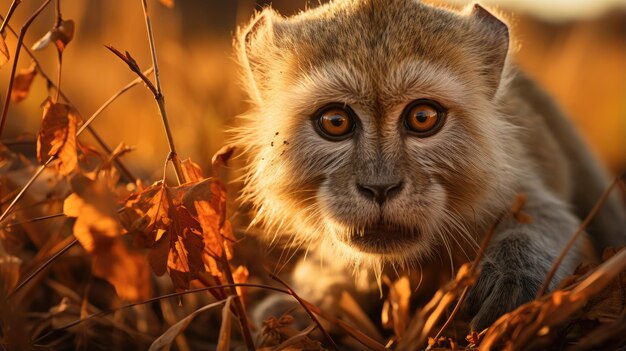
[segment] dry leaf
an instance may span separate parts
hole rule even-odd
[[[63,52],[69,42],[73,39],[75,26],[73,20],[62,20],[60,24],[56,26],[49,31],[30,48],[36,51],[41,50],[47,47],[51,43],[55,44],[59,52]]]
[[[222,319],[221,324],[216,351],[230,351],[231,326],[231,305],[232,299],[230,296],[222,310]]]
[[[232,273],[233,279],[236,284],[248,283],[249,273],[248,268],[242,265],[236,268]],[[237,292],[240,297],[245,298],[246,296],[244,292],[245,287],[239,286],[236,287]]]
[[[78,173],[70,180],[73,192],[65,201],[63,207],[63,213],[69,217],[76,218],[73,230],[73,234],[86,251],[93,256],[93,274],[107,280],[114,286],[119,296],[125,300],[136,301],[148,298],[150,294],[149,272],[146,261],[140,255],[128,251],[121,238],[121,228],[116,218],[116,204],[111,195],[107,180],[102,177],[92,180]]]
[[[435,295],[426,306],[417,312],[411,320],[396,350],[400,351],[407,350],[413,350],[423,346],[428,340],[429,336],[434,334],[434,329],[437,323],[445,313],[447,308],[455,302],[465,288],[474,284],[477,277],[473,275],[468,262],[459,269],[455,280],[438,290]]]
[[[107,280],[114,286],[118,296],[124,300],[133,301],[142,301],[147,299],[151,296],[150,281],[150,271],[145,259],[144,255],[128,250],[120,237],[114,239],[108,250],[104,250],[93,256],[93,274]]]
[[[11,100],[17,103],[23,100],[27,97],[31,87],[31,85],[38,71],[37,66],[34,62],[30,67],[25,69],[21,69],[16,75],[14,79],[13,87],[11,93]]]
[[[0,68],[4,66],[10,59],[10,56],[9,51],[3,36],[1,34],[0,36]]]
[[[220,172],[221,168],[227,165],[235,150],[235,147],[232,145],[226,145],[216,152],[216,153],[212,158],[212,170],[213,176],[218,176],[219,172]]]
[[[545,332],[551,329],[571,322],[571,317],[580,311],[592,298],[601,294],[614,279],[621,276],[626,269],[626,249],[623,249],[602,264],[587,277],[583,280],[573,285],[570,290],[561,290],[555,291],[538,300],[534,300],[499,318],[488,330],[480,346],[482,350],[489,350],[493,348],[501,349],[501,343],[505,342],[507,347],[511,349],[519,349],[523,346],[527,346],[539,340],[538,336],[541,331]]]
[[[58,103],[54,103],[51,99],[47,99],[44,105],[44,111],[42,123],[37,140],[37,157],[40,163],[45,163],[49,157],[56,156],[59,160],[57,167],[61,174],[68,175],[72,173],[76,168],[78,160],[77,156],[76,141],[77,113],[73,111],[69,105]]]
[[[409,319],[409,305],[411,293],[410,283],[408,277],[404,276],[392,283],[389,281],[389,294],[387,299],[384,304],[383,315],[383,325],[388,328],[393,328],[395,336],[400,339],[406,329]]]
[[[372,337],[376,340],[380,341],[384,339],[367,314],[349,292],[343,291],[340,298],[339,307],[343,313],[344,313],[349,317],[349,321],[356,327]]]
[[[182,161],[181,164],[183,172],[184,178],[189,182],[196,182],[201,180],[204,178],[203,173],[200,167],[189,158]]]
[[[163,349],[169,349],[169,347],[173,341],[181,332],[185,330],[197,315],[203,312],[226,302],[228,304],[232,298],[232,295],[225,300],[219,301],[205,306],[191,313],[187,316],[172,326],[152,343],[148,351],[155,351]]]
[[[225,190],[220,181],[205,179],[200,181],[191,182],[178,187],[168,187],[161,183],[156,184],[130,196],[125,202],[122,220],[127,231],[135,234],[135,243],[150,249],[149,261],[156,275],[162,275],[167,270],[177,290],[188,289],[190,281],[196,279],[200,273],[207,272],[216,277],[221,277],[220,261],[227,260],[231,257],[233,236],[231,226],[225,216]],[[184,168],[189,175],[195,175],[196,179],[203,179],[199,169],[191,161],[187,161]]]

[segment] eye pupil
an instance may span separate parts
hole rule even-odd
[[[329,118],[332,125],[336,127],[341,127],[344,123],[344,117],[339,115],[334,115]]]
[[[416,118],[419,123],[425,123],[429,117],[424,111],[420,111],[416,114]]]
[[[321,136],[334,141],[346,139],[351,135],[354,129],[354,119],[352,110],[348,107],[344,105],[342,106],[337,106],[331,105],[331,107],[323,108],[316,116],[316,129]]]
[[[444,121],[445,111],[440,105],[433,101],[429,100],[417,100],[409,104],[405,109],[404,116],[405,126],[410,132],[419,137],[427,137],[436,133],[442,126]]]

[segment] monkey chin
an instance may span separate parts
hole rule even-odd
[[[404,267],[412,267],[423,258],[431,253],[431,242],[420,231],[400,229],[396,227],[380,226],[373,226],[358,231],[354,230],[347,235],[333,235],[330,241],[335,253],[333,259],[341,260],[348,265],[352,265],[357,270],[363,268],[370,268],[378,272],[383,266],[388,265]]]
[[[390,255],[394,255],[407,249],[419,243],[420,233],[415,231],[410,231],[383,225],[375,225],[377,226],[368,227],[362,230],[355,230],[347,238],[347,244],[365,253],[371,254]]]

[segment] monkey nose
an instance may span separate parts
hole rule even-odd
[[[398,195],[401,191],[404,185],[403,180],[395,183],[379,184],[364,184],[356,183],[357,189],[361,195],[370,200],[374,200],[376,202],[381,205],[386,201]]]

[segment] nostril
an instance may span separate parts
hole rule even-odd
[[[397,184],[391,185],[388,189],[387,187],[386,193],[385,195],[387,199],[389,199],[395,196],[401,192],[403,188],[404,184],[401,180],[400,182],[396,183]]]
[[[393,184],[357,184],[357,188],[359,192],[368,199],[373,200],[380,204],[393,197],[400,193],[403,187],[403,182],[398,182]]]
[[[368,199],[372,200],[376,198],[377,196],[377,192],[373,189],[367,186],[361,185],[362,184],[357,184],[357,188],[360,194],[361,194]]]

